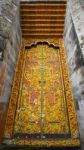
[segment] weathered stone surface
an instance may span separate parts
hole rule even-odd
[[[0,0],[0,51],[3,51],[3,60],[0,59],[0,104],[4,104],[5,107],[3,108],[5,109],[4,112],[8,111],[7,110],[7,107],[10,99],[12,86],[13,85],[13,81],[15,70],[17,58],[20,45],[21,37],[21,33],[19,17],[19,3],[14,0]],[[4,122],[1,122],[0,127],[1,130],[0,131],[2,130],[1,126],[1,124],[4,130]],[[6,114],[5,112],[5,116],[3,112],[2,116],[5,120]],[[2,134],[0,137],[3,135],[3,132]]]
[[[81,1],[77,0],[73,0],[75,1],[68,0],[68,4],[71,11],[72,12],[70,12],[72,17],[75,29],[75,31],[76,31],[79,43],[80,46],[84,57],[84,1],[80,0]]]
[[[3,49],[4,51],[4,58],[2,62],[0,60],[0,75],[2,75],[2,70],[4,66],[5,70],[5,73],[3,81],[4,79],[4,81],[0,83],[1,84],[2,84],[3,89],[0,90],[3,90],[3,94],[0,95],[0,102],[8,103],[10,97],[12,84],[14,75],[15,69],[18,53],[19,48],[21,39],[21,33],[19,17],[19,3],[13,0],[2,0],[4,1],[0,1],[0,49]]]
[[[76,105],[78,120],[80,132],[80,135],[82,143],[82,150],[84,150],[84,114],[83,116],[84,112],[84,1],[80,0],[73,0],[75,1],[68,0],[67,7],[65,24],[64,37],[65,47],[67,55],[67,59],[69,68],[70,75],[72,86],[72,87],[74,98]]]
[[[0,51],[4,50],[6,47],[6,42],[2,36],[0,36]]]

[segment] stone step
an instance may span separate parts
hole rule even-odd
[[[21,27],[29,28],[32,27],[47,27],[45,28],[49,27],[51,28],[54,27],[60,28],[59,27],[63,28],[65,26],[62,24],[53,24],[47,23],[49,24],[44,24],[40,23],[42,24],[37,24],[37,22],[34,24],[29,24],[21,25]]]
[[[50,24],[48,23],[55,24],[64,24],[64,20],[54,20],[46,19],[48,20],[44,19],[42,19],[38,18],[40,19],[30,20],[32,19],[26,20],[21,20],[22,26],[24,25],[31,24],[36,24],[34,23],[40,24],[38,23],[42,24],[40,23],[45,24]]]
[[[47,14],[43,13],[47,16],[51,16],[49,17],[54,16],[56,16],[60,17],[61,16],[66,17],[64,16],[66,15],[62,14],[57,13],[59,14],[55,14],[49,13],[51,14]],[[23,14],[25,13],[21,14],[21,16],[25,17],[29,16],[33,16],[37,17],[39,13],[35,14]],[[39,17],[44,15],[40,13]]]
[[[58,20],[64,20],[65,18],[65,16],[63,15],[42,15],[36,14],[38,15],[29,15],[25,16],[27,15],[22,15],[20,16],[21,20],[31,20],[29,19],[33,20],[37,19],[36,20],[40,19],[44,19],[47,20],[45,19]]]
[[[26,33],[30,35],[31,33],[31,35],[34,34],[32,35],[37,34],[56,34],[54,35],[58,34],[62,34],[63,30],[54,30],[56,31],[52,30],[40,30],[42,31],[38,30],[22,30],[23,34],[27,34]]]
[[[39,29],[37,28],[33,28],[27,29],[29,28],[23,28],[22,31],[24,32],[28,31],[29,32],[59,32],[57,31],[62,32],[63,30],[64,29],[60,29],[58,28],[59,29],[55,28],[57,29],[49,28],[45,28],[41,29],[43,28]]]
[[[55,37],[59,37],[59,38],[63,36],[64,24],[66,9],[66,2],[64,1],[60,1],[58,2],[50,2],[46,3],[42,2],[32,2],[34,3],[28,2],[21,2],[20,7],[20,15],[21,25],[22,33],[23,37],[29,38],[29,36],[33,38],[40,38],[44,36],[44,38],[47,37],[45,38],[52,37],[50,38]]]
[[[39,9],[41,10],[26,10],[28,11],[22,10],[20,11],[21,15],[33,15],[40,14],[44,14],[48,15],[46,14],[51,15],[51,11],[53,15],[57,14],[61,14],[59,15],[63,14],[64,15],[65,14],[65,10],[59,10],[61,9],[55,10],[49,10],[45,9],[47,10],[43,10]]]
[[[54,3],[48,3],[50,2],[46,3],[42,4],[44,3],[41,3],[37,4],[39,3],[21,3],[20,6],[21,9],[60,9],[58,8],[62,9],[66,9],[66,3],[56,3],[58,2]]]
[[[28,39],[26,40],[31,39],[50,39],[54,38],[57,39],[62,38],[63,35],[61,34],[51,34],[53,35],[49,34],[44,34],[46,35],[42,34],[37,34],[39,35],[33,34],[32,35],[26,34],[22,34],[22,37]]]

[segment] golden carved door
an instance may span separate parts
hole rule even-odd
[[[61,135],[63,137],[69,133],[69,128],[67,111],[65,98],[64,91],[61,62],[59,49],[56,49],[52,47],[50,47],[46,44],[39,44],[35,47],[33,47],[28,50],[25,51],[24,61],[23,68],[22,76],[21,80],[20,89],[16,113],[14,131],[14,135],[21,135],[19,134],[29,137],[33,137],[38,138],[42,137],[45,138],[50,137],[50,138],[54,137],[54,138]]]

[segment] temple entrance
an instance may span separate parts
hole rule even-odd
[[[46,44],[38,44],[37,46],[33,46],[33,47],[25,51],[23,70],[22,74],[18,99],[17,109],[16,112],[14,128],[14,137],[22,136],[32,138],[54,138],[65,137],[69,136],[69,126],[67,110],[65,97],[64,92],[64,86],[62,73],[62,69],[60,55],[60,50],[52,47],[50,47]]]
[[[79,146],[78,131],[78,129],[76,117],[74,103],[70,85],[67,66],[66,60],[66,56],[62,41],[60,40],[59,44],[60,42],[61,47],[50,44],[47,42],[37,42],[37,43],[27,47],[27,45],[25,50],[20,50],[19,56],[16,69],[16,72],[13,85],[11,97],[9,105],[8,112],[5,129],[4,135],[6,140],[6,143],[11,143],[16,145],[41,146],[57,146],[61,147],[64,146],[68,147],[69,145],[78,146]]]
[[[18,59],[15,73],[11,95],[8,109],[5,128],[4,135],[4,143],[18,146],[39,147],[54,147],[58,149],[63,148],[68,149],[68,146],[72,150],[72,148],[79,148],[80,146],[79,134],[76,116],[74,102],[70,83],[69,79],[69,75],[63,39],[64,25],[65,16],[66,10],[66,1],[46,2],[21,2],[20,7],[20,17],[22,33],[22,40],[21,47],[19,51]]]

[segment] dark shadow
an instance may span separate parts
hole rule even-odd
[[[25,50],[30,49],[34,47],[37,47],[37,45],[48,45],[48,46],[53,48],[57,50],[61,48],[60,47],[59,45],[55,45],[50,43],[46,41],[43,42],[39,41],[39,42],[29,45],[25,46]]]

